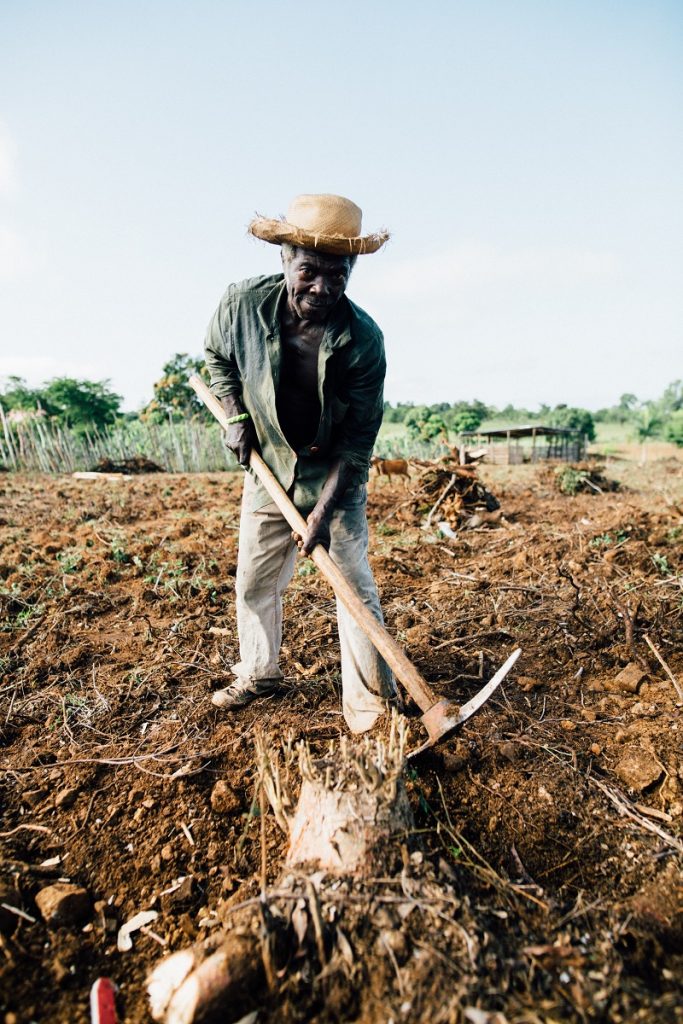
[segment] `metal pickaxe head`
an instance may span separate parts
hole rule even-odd
[[[408,756],[412,757],[437,743],[461,725],[483,706],[507,675],[521,654],[521,649],[516,649],[489,682],[473,697],[463,705],[458,705],[453,701],[446,699],[439,701],[421,716],[421,721],[427,731],[429,739]]]

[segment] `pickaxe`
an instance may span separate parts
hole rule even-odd
[[[434,745],[464,722],[482,706],[504,679],[521,653],[519,649],[515,651],[482,690],[462,706],[448,699],[439,700],[433,690],[408,658],[403,650],[371,613],[323,546],[317,545],[309,555],[332,587],[336,595],[371,641],[410,696],[422,711],[421,719],[429,738],[414,754]],[[306,530],[306,521],[293,504],[275,476],[258,453],[252,450],[250,457],[250,466],[294,532],[304,537]],[[223,427],[227,427],[227,415],[219,402],[199,376],[193,374],[189,379],[190,384],[199,397]]]

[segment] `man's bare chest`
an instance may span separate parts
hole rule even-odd
[[[286,381],[289,386],[294,385],[297,391],[316,395],[318,388],[318,368],[319,352],[324,333],[321,329],[320,332],[308,332],[304,334],[291,331],[284,331],[281,337],[281,380]]]

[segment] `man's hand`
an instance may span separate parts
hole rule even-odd
[[[307,519],[307,528],[305,537],[293,532],[292,537],[303,554],[308,556],[319,543],[328,551],[330,544],[330,531],[329,516],[314,509]]]
[[[234,454],[240,464],[245,467],[249,465],[249,458],[252,449],[256,447],[256,437],[251,418],[231,424],[225,428],[225,441],[227,446]],[[245,413],[241,403],[236,397],[221,398],[221,404],[228,418]]]
[[[245,467],[249,465],[249,460],[251,451],[255,446],[255,434],[251,420],[245,420],[228,426],[225,431],[227,447],[234,453],[240,465]]]
[[[338,502],[345,492],[348,486],[352,471],[350,467],[341,459],[337,459],[332,465],[319,499],[313,510],[307,518],[307,529],[304,538],[293,531],[292,536],[303,554],[309,555],[317,544],[321,544],[325,549],[329,550],[331,540],[330,535],[330,524],[333,514]]]

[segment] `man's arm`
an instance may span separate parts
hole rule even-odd
[[[243,414],[245,410],[242,401],[242,382],[235,357],[231,333],[232,324],[229,305],[224,297],[210,323],[205,340],[205,361],[211,377],[211,390],[219,399],[224,410],[229,418]],[[245,419],[230,425],[226,430],[226,444],[235,455],[239,463],[244,466],[248,466],[250,453],[256,442],[255,432],[251,420]]]
[[[304,554],[309,554],[317,544],[321,544],[328,550],[330,545],[330,523],[332,515],[339,501],[347,489],[353,474],[353,468],[342,459],[336,459],[331,468],[316,506],[307,518],[307,529],[305,537],[301,537],[297,534],[292,534]]]

